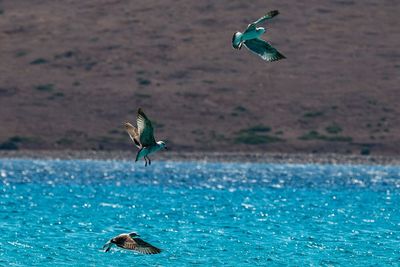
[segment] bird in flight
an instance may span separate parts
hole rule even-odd
[[[137,120],[136,118],[137,128],[128,122],[125,123],[125,128],[131,139],[134,143],[139,149],[139,150],[136,156],[135,162],[144,157],[145,162],[145,166],[150,165],[151,161],[148,155],[162,149],[167,149],[165,142],[161,141],[156,142],[154,136],[152,123],[147,117],[141,108],[139,108],[137,114]]]
[[[256,27],[260,24],[265,21],[274,17],[280,13],[277,10],[268,12],[265,16],[260,18],[254,22],[249,24],[247,28],[243,33],[237,32],[233,35],[232,42],[233,48],[240,50],[243,45],[252,52],[256,54],[266,61],[271,62],[286,58],[280,52],[273,47],[267,42],[259,37],[266,32],[266,29],[262,27]]]
[[[121,234],[111,239],[106,243],[104,244],[103,248],[104,252],[108,252],[114,244],[119,247],[124,249],[131,250],[144,254],[157,254],[161,252],[162,250],[148,243],[141,239],[137,233],[133,232],[129,233],[127,233]]]

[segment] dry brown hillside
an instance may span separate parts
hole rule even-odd
[[[137,107],[142,107],[156,125],[156,138],[165,139],[173,150],[192,151],[242,151],[370,153],[392,155],[400,152],[400,15],[400,1],[396,0],[264,1],[210,0],[200,1],[158,0],[136,1],[128,0],[64,1],[42,0],[19,1],[3,0],[0,4],[0,149],[133,149],[122,127],[123,121],[134,121]],[[230,44],[233,33],[272,9],[279,9],[281,14],[266,24],[267,33],[264,37],[288,58],[280,62],[267,63],[244,49],[236,52]]]

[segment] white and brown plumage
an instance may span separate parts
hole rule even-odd
[[[134,232],[131,233],[127,233],[121,234],[111,239],[103,246],[104,252],[108,252],[114,244],[119,247],[125,249],[129,250],[133,250],[143,254],[157,254],[161,252],[162,250],[146,242],[140,238],[139,239],[139,235]]]
[[[139,149],[135,162],[142,158],[146,159],[145,160],[145,166],[150,165],[151,161],[148,155],[162,149],[166,149],[165,142],[161,141],[155,141],[153,127],[151,121],[147,117],[141,108],[139,108],[137,114],[137,120],[136,118],[137,128],[128,122],[125,123],[125,127],[131,139]]]
[[[266,27],[257,27],[262,23],[267,20],[271,19],[279,14],[279,10],[274,10],[269,12],[265,15],[252,23],[249,24],[244,32],[237,32],[233,35],[232,40],[232,44],[233,48],[240,50],[243,45],[250,51],[255,54],[259,56],[264,60],[270,62],[280,60],[286,57],[266,41],[260,38],[266,31]]]

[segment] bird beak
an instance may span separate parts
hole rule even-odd
[[[108,241],[103,247],[104,252],[108,252],[111,248],[112,246],[112,242],[110,241]]]
[[[165,148],[164,146],[165,150],[169,150],[170,149],[165,146]]]
[[[242,44],[241,42],[238,46],[234,46],[234,49],[239,50],[242,48]]]

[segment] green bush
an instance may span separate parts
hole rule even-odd
[[[234,109],[235,112],[246,112],[247,110],[245,107],[241,106],[236,106]]]
[[[27,139],[19,136],[14,136],[10,138],[9,137],[8,141],[16,143],[22,142]]]
[[[30,62],[31,65],[35,65],[44,64],[48,62],[46,59],[40,58],[38,58]]]
[[[29,138],[17,136],[12,136],[14,137],[11,137],[6,141],[0,144],[0,150],[16,150],[19,148],[18,145],[20,143],[25,142],[29,142],[30,140]]]
[[[284,141],[280,138],[266,135],[241,135],[235,138],[235,140],[236,143],[248,144],[252,145],[261,144],[266,144],[271,143]]]
[[[363,155],[369,155],[370,153],[370,149],[368,147],[365,147],[361,148],[360,154]]]
[[[266,144],[276,142],[280,142],[284,141],[284,139],[274,136],[264,134],[271,131],[271,127],[263,125],[259,124],[261,125],[257,125],[244,129],[240,130],[237,134],[236,138],[234,139],[236,143],[246,144],[250,144],[254,145],[259,144]]]
[[[151,98],[151,95],[147,94],[139,93],[135,93],[135,96],[139,98]]]
[[[254,125],[256,126],[248,127],[250,128],[240,130],[239,133],[256,133],[265,132],[269,132],[271,131],[271,127],[262,125]]]
[[[56,97],[63,97],[64,95],[64,93],[60,92],[58,92],[53,95]]]
[[[20,50],[16,52],[15,55],[17,57],[22,57],[27,55],[28,53],[28,52],[24,50]]]
[[[6,141],[0,144],[0,150],[18,150],[18,145],[14,142],[7,140],[9,141]]]
[[[248,129],[247,131],[252,132],[267,132],[271,131],[271,127],[267,126],[259,125],[255,125],[257,126],[254,126]]]
[[[331,134],[337,134],[341,132],[342,132],[342,128],[338,125],[337,124],[333,124],[329,126],[328,126],[325,128],[326,132],[327,132]]]
[[[62,146],[67,145],[72,145],[74,143],[73,140],[66,138],[62,138],[56,141],[57,144]]]
[[[59,54],[55,55],[54,57],[55,59],[66,58],[70,58],[75,55],[75,52],[71,51],[66,51],[66,52]]]
[[[43,85],[39,85],[35,86],[35,89],[39,91],[45,92],[49,92],[54,90],[54,85],[52,84],[41,84]]]
[[[353,140],[352,137],[346,136],[331,136],[327,137],[325,135],[323,140],[337,142],[351,142]]]
[[[143,78],[139,78],[141,77],[137,78],[137,81],[139,84],[140,85],[146,86],[151,84],[151,81],[147,79]]]
[[[316,131],[312,130],[313,131],[309,131],[308,133],[303,135],[298,138],[301,140],[311,140],[320,139],[321,135]]]
[[[310,140],[320,140],[324,141],[341,142],[351,142],[352,140],[352,138],[347,136],[329,136],[323,135],[314,130],[313,130],[299,137],[298,139],[307,141]]]
[[[307,118],[312,118],[322,116],[324,115],[324,112],[320,111],[315,111],[313,112],[308,112],[304,113],[304,115],[303,116]]]
[[[252,145],[261,144],[265,144],[284,141],[284,140],[278,137],[267,135],[261,135],[253,133],[244,133],[242,132],[237,135],[235,139],[235,143],[248,144]]]

